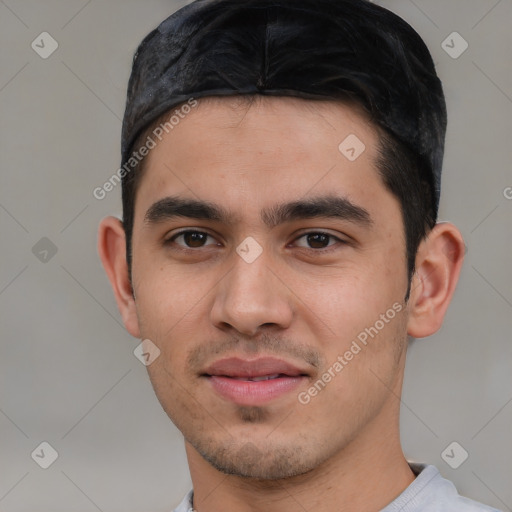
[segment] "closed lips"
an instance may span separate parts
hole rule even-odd
[[[302,379],[309,376],[306,370],[286,361],[270,357],[262,357],[252,360],[243,359],[238,357],[232,357],[219,360],[209,366],[201,376],[206,377],[214,392],[228,402],[244,406],[261,406],[293,391],[301,384]]]
[[[207,376],[219,376],[231,378],[238,380],[257,381],[275,379],[281,377],[297,377],[309,375],[306,371],[286,361],[269,357],[264,357],[252,360],[243,359],[235,357],[218,360],[207,368],[202,375]]]
[[[275,379],[280,377],[284,377],[287,375],[281,374],[276,374],[274,375],[268,375],[256,377],[229,377],[235,379],[233,380],[253,381],[258,382],[256,381],[261,381]]]

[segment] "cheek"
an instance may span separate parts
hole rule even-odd
[[[384,309],[384,321],[379,315],[363,314],[358,316],[359,327],[355,328],[352,322],[339,323],[341,335],[325,343],[325,365],[301,397],[303,403],[309,400],[311,407],[308,411],[314,415],[313,411],[322,411],[329,410],[331,415],[340,419],[338,425],[343,425],[347,429],[362,422],[379,410],[383,403],[392,396],[391,390],[396,389],[396,384],[400,371],[399,361],[405,347],[406,340],[405,333],[404,312],[397,313],[395,308]],[[347,411],[350,411],[350,418],[347,418]],[[354,334],[348,336],[349,331]]]
[[[397,373],[399,359],[404,347],[405,333],[405,310],[402,302],[405,286],[395,275],[375,266],[373,272],[364,272],[360,269],[323,279],[324,284],[310,284],[301,289],[304,304],[299,315],[304,322],[304,333],[309,326],[317,347],[323,354],[325,365],[318,378],[328,380],[329,391],[318,393],[317,407],[328,407],[332,400],[340,406],[350,404],[356,411],[360,404],[367,404],[368,400],[381,401],[392,386]]]
[[[187,272],[166,269],[155,265],[155,270],[139,273],[140,278],[136,286],[137,310],[142,336],[151,339],[161,347],[167,349],[170,344],[165,340],[187,337],[195,333],[197,337],[198,318],[204,318],[204,307],[210,297],[212,287],[207,280],[187,275]]]
[[[318,325],[326,339],[331,340],[325,344],[341,348],[339,343],[345,343],[355,337],[366,328],[371,326],[396,303],[400,303],[405,293],[405,281],[396,275],[398,268],[394,274],[374,262],[365,267],[356,265],[323,275],[311,277],[297,276],[291,281],[294,294],[300,299],[296,301],[299,318],[305,319],[308,324]],[[390,315],[395,312],[391,310]]]
[[[165,352],[149,366],[147,368],[151,383],[158,399],[164,410],[180,431],[186,431],[186,427],[192,422],[196,430],[203,422],[203,407],[199,406],[199,402],[194,389],[181,373],[178,373],[177,368],[171,366],[167,363]]]

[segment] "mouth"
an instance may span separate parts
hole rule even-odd
[[[273,380],[278,378],[289,377],[288,375],[282,374],[276,374],[274,375],[269,375],[257,376],[251,377],[252,376],[244,377],[235,377],[223,376],[237,380],[251,382],[258,382],[268,380]]]
[[[208,380],[214,392],[223,398],[238,405],[251,406],[262,405],[278,398],[293,391],[310,376],[306,371],[291,363],[278,359],[265,357],[252,360],[247,360],[239,358],[229,358],[218,361],[209,366],[201,376]]]

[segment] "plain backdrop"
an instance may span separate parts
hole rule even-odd
[[[166,0],[0,0],[0,142],[1,148],[0,201],[1,257],[0,280],[0,512],[112,512],[171,511],[191,486],[181,435],[162,410],[152,390],[144,367],[132,352],[140,342],[126,333],[95,249],[99,219],[109,214],[120,215],[120,186],[101,201],[94,198],[93,189],[101,185],[119,168],[121,122],[133,54],[140,40],[158,23],[187,2]],[[402,441],[408,460],[432,463],[466,495],[504,510],[512,510],[512,271],[512,181],[511,164],[512,104],[511,33],[512,4],[511,0],[384,0],[377,2],[401,15],[421,34],[431,50],[445,88],[449,117],[440,217],[455,223],[464,235],[468,250],[460,282],[443,327],[435,336],[412,342],[408,356],[401,415]],[[48,442],[59,456],[47,470],[37,465],[37,454],[46,449],[42,442]],[[455,441],[455,457],[469,456],[457,469],[452,469],[440,454]],[[40,57],[57,43],[59,48],[46,58]]]

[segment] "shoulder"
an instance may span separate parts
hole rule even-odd
[[[406,490],[389,505],[382,510],[382,512],[496,512],[501,512],[496,509],[459,495],[453,483],[447,479],[443,478],[435,466],[422,464],[416,464],[410,463],[411,469],[417,474],[416,478]]]
[[[501,512],[499,510],[459,495],[453,483],[442,477],[436,467],[432,465],[410,463],[411,468],[418,477],[393,501],[380,512]],[[192,505],[193,491],[191,490],[184,498],[180,504],[175,508],[174,512],[195,512]]]
[[[175,508],[173,512],[194,512],[193,505],[192,506],[193,500],[192,502],[193,496],[193,490],[191,490],[183,499],[179,505]]]

